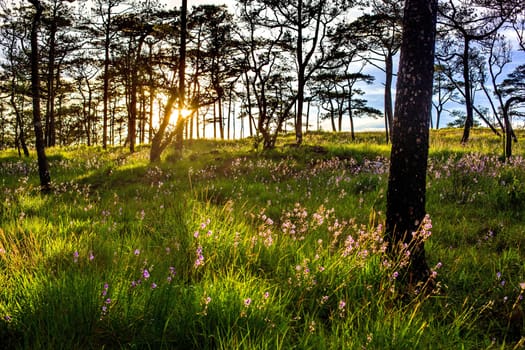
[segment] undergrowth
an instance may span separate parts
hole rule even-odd
[[[358,140],[352,143],[346,134],[309,133],[302,148],[289,147],[285,137],[272,152],[253,151],[250,140],[225,142],[198,140],[188,143],[182,160],[149,165],[147,146],[132,155],[120,148],[107,150],[84,147],[48,149],[55,193],[45,196],[38,194],[36,160],[19,158],[11,151],[0,153],[2,190],[0,208],[0,343],[8,349],[134,348],[179,349],[511,349],[523,346],[524,323],[522,297],[525,287],[523,216],[525,201],[525,163],[518,148],[512,162],[504,163],[498,158],[499,142],[477,129],[470,145],[458,147],[459,133],[446,130],[432,134],[427,199],[428,217],[418,233],[426,240],[427,259],[432,269],[433,293],[424,293],[421,285],[408,292],[399,275],[407,262],[408,246],[393,260],[386,253],[383,230],[389,149],[379,134],[358,134]]]

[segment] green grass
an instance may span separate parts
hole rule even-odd
[[[380,133],[358,133],[354,143],[346,133],[307,133],[303,148],[291,147],[291,136],[281,138],[275,151],[252,150],[252,140],[234,141],[195,140],[187,144],[182,159],[173,162],[169,152],[159,164],[148,165],[149,148],[142,146],[132,156],[123,148],[105,149],[82,147],[48,149],[54,194],[40,196],[35,156],[20,159],[14,151],[0,152],[2,190],[0,201],[0,344],[9,349],[416,349],[517,349],[525,343],[524,311],[521,299],[525,280],[524,250],[525,168],[522,144],[516,144],[514,163],[500,162],[501,141],[483,129],[473,130],[470,144],[459,145],[460,131],[447,129],[432,132],[426,208],[432,220],[432,235],[426,243],[427,258],[435,273],[436,288],[432,294],[407,291],[396,277],[405,260],[389,260],[382,240],[388,168],[389,147]]]

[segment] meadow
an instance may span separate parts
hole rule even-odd
[[[14,150],[0,151],[0,344],[4,349],[517,349],[525,346],[524,300],[525,286],[525,150],[521,141],[513,146],[515,157],[507,163],[501,160],[502,141],[486,130],[476,128],[468,145],[460,145],[460,130],[448,129],[432,131],[427,186],[426,252],[435,287],[430,294],[407,289],[397,277],[407,258],[387,256],[383,239],[389,148],[379,133],[358,133],[355,142],[345,133],[308,133],[303,147],[291,147],[292,138],[282,137],[274,151],[254,151],[252,139],[232,141],[204,140],[187,141],[181,160],[169,154],[158,164],[148,164],[149,148],[141,145],[133,155],[120,148],[105,149],[81,146],[47,149],[54,189],[51,195],[40,195],[35,156],[20,159]]]

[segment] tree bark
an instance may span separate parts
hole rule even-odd
[[[392,145],[387,196],[386,229],[386,239],[390,244],[389,249],[394,254],[400,244],[411,244],[413,238],[412,233],[417,231],[425,216],[426,180],[429,140],[429,116],[431,112],[432,90],[437,0],[406,0],[403,23],[403,36],[398,76],[392,139]],[[406,276],[411,283],[428,280],[429,272],[425,257],[424,243],[411,246],[410,263]]]
[[[109,92],[109,73],[110,57],[111,23],[112,19],[111,14],[111,6],[108,4],[107,6],[106,21],[104,29],[104,58],[103,81],[103,130],[102,145],[103,149],[107,149],[108,131],[108,114]],[[102,5],[101,8],[102,11]]]
[[[45,143],[48,147],[55,146],[56,142],[55,113],[55,94],[56,96],[54,81],[55,74],[56,44],[56,34],[58,29],[57,22],[57,6],[55,5],[53,9],[53,17],[51,20],[49,39],[48,66],[47,79],[46,83],[47,87],[46,121]]]
[[[40,24],[41,17],[43,10],[43,6],[39,0],[28,0],[34,6],[36,11],[33,17],[31,29],[31,52],[30,56],[31,64],[31,86],[33,106],[33,123],[35,134],[35,139],[38,163],[41,191],[43,193],[49,193],[51,190],[51,180],[47,158],[45,152],[45,144],[41,119],[40,96],[39,54],[38,53],[38,28]]]
[[[515,138],[509,115],[509,111],[512,104],[517,102],[520,103],[525,103],[525,96],[514,96],[507,100],[504,105],[503,110],[503,115],[505,127],[505,142],[504,155],[507,160],[511,158],[512,154],[512,139],[516,139]]]
[[[462,58],[463,62],[463,73],[465,97],[466,113],[466,117],[463,134],[461,142],[464,143],[468,142],[470,135],[470,130],[472,127],[474,122],[473,115],[472,101],[471,86],[470,78],[469,59],[469,46],[470,40],[467,38],[465,38],[464,46],[464,50]]]

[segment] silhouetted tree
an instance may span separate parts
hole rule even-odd
[[[295,61],[296,91],[283,109],[286,116],[296,106],[295,130],[297,146],[302,143],[303,135],[303,114],[305,95],[305,87],[308,81],[325,60],[327,53],[325,49],[327,34],[337,22],[345,14],[350,2],[342,0],[316,0],[312,1],[296,0],[241,0],[239,2],[244,11],[243,18],[249,21],[251,26],[262,28],[267,31],[277,31],[279,38],[279,44],[284,53],[288,54]]]
[[[365,4],[370,6],[371,13],[362,15],[350,25],[361,40],[361,45],[365,48],[364,52],[368,53],[365,57],[368,62],[385,73],[384,92],[384,109],[386,140],[388,142],[391,138],[393,118],[392,99],[392,86],[394,74],[394,58],[398,52],[401,44],[401,36],[402,30],[401,23],[402,17],[403,1],[395,0],[374,0],[369,2],[365,0]]]
[[[525,107],[525,65],[520,65],[511,73],[508,76],[502,83],[500,87],[502,96],[507,97],[502,108],[503,116],[506,126],[505,130],[506,136],[505,151],[505,155],[508,160],[512,155],[512,145],[511,138],[512,134],[511,115],[511,107],[514,105]],[[525,115],[521,112],[521,116]]]
[[[102,74],[103,86],[103,94],[102,101],[103,105],[102,118],[102,147],[106,149],[108,142],[108,123],[109,109],[110,87],[110,65],[111,45],[113,40],[117,34],[114,24],[114,17],[122,13],[123,10],[117,10],[117,8],[123,4],[125,0],[95,0],[93,12],[99,18],[93,18],[91,27],[93,35],[100,38],[100,42],[96,42],[103,48],[103,70]]]
[[[440,22],[442,30],[453,37],[450,42],[457,41],[461,45],[456,45],[458,50],[446,53],[443,59],[446,60],[456,57],[460,58],[462,65],[461,70],[463,77],[463,94],[465,98],[466,118],[463,135],[461,142],[464,143],[469,140],[470,130],[473,125],[473,119],[474,113],[471,88],[471,84],[470,67],[472,55],[472,43],[483,40],[495,34],[507,21],[512,14],[514,10],[511,6],[507,6],[508,2],[498,1],[474,1],[458,3],[452,0],[448,0],[440,6]]]

